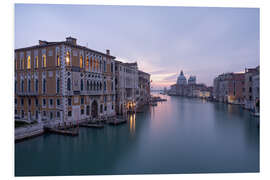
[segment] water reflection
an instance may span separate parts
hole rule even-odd
[[[129,123],[130,127],[129,125],[130,129],[129,127],[130,133],[132,135],[134,135],[135,131],[136,121],[136,115],[134,114],[130,114],[129,117]]]
[[[44,135],[15,145],[15,171],[16,175],[66,175],[107,174],[166,173],[219,172],[257,172],[259,169],[259,130],[249,112],[244,110],[238,106],[210,102],[198,99],[193,99],[181,97],[164,97],[169,101],[163,102],[159,102],[157,106],[146,106],[145,112],[129,115],[127,123],[119,126],[112,126],[106,125],[103,129],[81,128],[79,136],[74,138],[60,135]]]

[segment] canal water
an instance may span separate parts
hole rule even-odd
[[[51,134],[47,134],[15,144],[15,176],[33,176],[38,175],[44,176],[48,175],[52,176],[57,175],[97,175],[120,174],[137,174],[202,173],[247,172],[259,172],[259,129],[256,123],[256,119],[250,115],[250,112],[242,109],[238,106],[219,103],[209,102],[203,100],[172,96],[163,96],[169,101],[163,102],[159,102],[157,107],[145,107],[145,112],[131,116],[126,124],[115,126],[106,125],[104,129],[98,129],[80,128],[79,137],[73,137]]]

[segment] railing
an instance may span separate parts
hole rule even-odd
[[[40,94],[37,92],[17,92],[15,93],[19,96],[36,96]]]

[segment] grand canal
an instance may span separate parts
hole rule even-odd
[[[128,123],[117,126],[111,126],[107,125],[104,129],[96,129],[80,128],[79,137],[70,137],[59,135],[47,134],[15,144],[15,176],[34,175],[74,175],[115,174],[184,173],[239,172],[259,172],[259,129],[256,123],[256,119],[250,115],[250,112],[242,109],[238,106],[209,102],[198,99],[192,99],[181,97],[173,97],[165,96],[169,101],[160,103],[155,107],[148,107],[144,113],[138,113],[130,117]]]

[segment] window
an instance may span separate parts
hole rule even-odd
[[[30,56],[28,56],[27,61],[27,69],[31,69],[31,60]]]
[[[46,99],[43,99],[43,106],[46,106]]]
[[[103,105],[101,103],[100,108],[100,113],[103,113]]]
[[[50,112],[50,119],[53,119],[53,112]]]
[[[81,109],[81,113],[83,116],[84,112],[84,109]]]
[[[104,101],[106,104],[107,100],[107,96],[104,96]]]
[[[15,103],[17,106],[17,98],[15,98]]]
[[[61,105],[60,104],[60,99],[57,99],[57,106]]]
[[[90,59],[90,69],[92,72],[92,56]]]
[[[24,80],[21,80],[21,92],[24,92]]]
[[[86,69],[89,70],[89,57],[87,57],[86,64]]]
[[[15,94],[17,91],[17,80],[15,80]]]
[[[44,55],[46,54],[42,55],[42,65],[44,69],[46,66],[46,55]]]
[[[83,85],[83,79],[81,79],[81,90],[82,92],[84,88],[83,87],[84,83]]]
[[[35,68],[38,68],[38,56],[36,56],[35,59]]]
[[[57,111],[57,117],[60,118],[60,113],[61,112]]]
[[[21,110],[21,117],[24,118],[24,110]]]
[[[43,116],[46,117],[46,111],[43,111]]]
[[[107,111],[107,106],[105,106],[104,109],[104,111]]]
[[[35,82],[35,91],[38,92],[38,79],[36,79]]]
[[[104,60],[104,72],[106,72],[106,62]]]
[[[88,80],[87,83],[87,91],[89,91],[89,86],[90,88],[89,82]]]
[[[80,58],[80,68],[83,68],[83,59],[81,55]]]
[[[50,106],[53,106],[53,99],[50,99]]]
[[[111,63],[111,73],[113,73],[113,63]]]
[[[66,56],[66,65],[70,66],[70,55],[69,51],[67,51]]]
[[[71,102],[71,98],[68,98],[68,105],[71,106],[72,100]]]
[[[46,79],[43,79],[43,93],[47,92],[46,91]]]
[[[114,109],[114,105],[112,105],[112,111]]]
[[[36,97],[35,102],[36,106],[38,106],[39,102],[37,98]]]
[[[84,97],[81,97],[81,104],[84,104]]]
[[[21,102],[21,106],[25,105],[24,104],[24,99],[22,97]]]
[[[57,54],[57,66],[60,66],[60,56],[61,55]]]
[[[36,111],[35,116],[36,114],[36,119],[38,119],[38,111]]]
[[[21,69],[24,69],[24,59],[21,59]]]
[[[28,83],[28,92],[31,92],[31,80],[29,78]]]
[[[72,111],[68,111],[68,115],[69,117],[72,116]]]
[[[70,78],[68,78],[67,83],[67,90],[70,91],[71,89],[71,82]]]
[[[104,81],[104,91],[106,91],[106,81]]]
[[[86,108],[86,115],[89,115],[90,113],[90,109],[88,105]]]
[[[28,105],[31,106],[31,99],[29,97],[28,101]]]
[[[61,79],[57,78],[56,89],[57,93],[61,92],[60,91],[60,80]]]
[[[252,90],[252,87],[249,87],[249,91],[251,94]]]

